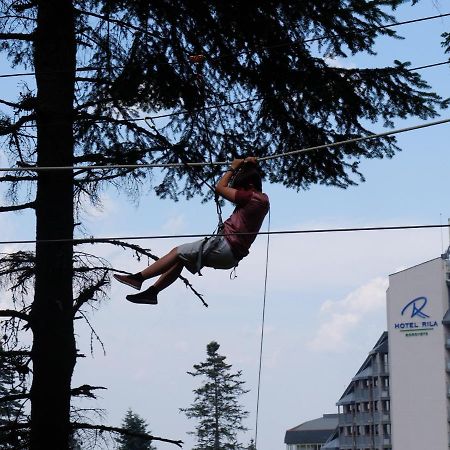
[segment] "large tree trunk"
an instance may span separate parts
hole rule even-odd
[[[73,295],[72,291],[73,253],[72,243],[38,243],[36,247],[36,272],[35,295],[32,307],[32,329],[34,337],[32,353],[33,363],[33,381],[31,391],[31,450],[68,450],[70,428],[70,397],[71,379],[76,357],[76,352],[73,325]],[[35,37],[34,57],[37,87],[37,166],[71,166],[73,159],[73,108],[76,55],[74,12],[71,0],[38,0],[37,30]],[[37,240],[54,239],[71,239],[73,235],[73,171],[48,171],[38,173],[36,206]]]

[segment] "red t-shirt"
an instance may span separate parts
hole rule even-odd
[[[269,209],[269,200],[267,195],[261,192],[249,191],[237,191],[235,199],[236,208],[230,217],[224,223],[224,234],[231,247],[232,251],[236,258],[240,259],[248,255],[250,246],[254,241],[260,229],[266,215]],[[234,234],[236,233],[252,233],[250,234]]]

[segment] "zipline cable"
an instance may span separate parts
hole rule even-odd
[[[0,241],[0,245],[27,244],[49,244],[66,243],[83,244],[106,243],[112,241],[150,240],[165,239],[200,238],[214,235],[211,233],[203,233],[201,234],[184,234],[162,235],[134,236],[126,236],[104,237],[98,238],[94,237],[82,238],[26,240],[18,240]],[[233,233],[233,235],[281,235],[304,234],[338,233],[343,232],[389,231],[400,230],[440,229],[445,228],[450,229],[450,224],[426,224],[424,225],[410,225],[388,226],[357,227],[341,228],[306,229],[271,231],[261,231],[257,233]],[[226,232],[223,236],[227,236]]]
[[[394,22],[390,24],[378,26],[373,28],[374,30],[378,30],[386,28],[390,28],[415,23],[442,18],[450,16],[450,13],[445,13],[437,15],[429,16],[420,18],[397,22]],[[280,48],[318,41],[326,39],[328,37],[324,36],[308,39],[298,43],[293,42],[262,46],[260,50]],[[19,73],[0,74],[0,78],[7,78],[28,76],[32,76],[36,75],[36,72],[23,72]],[[88,66],[75,69],[76,72],[87,72],[105,69],[101,67],[92,67]],[[170,61],[163,63],[157,63],[156,66],[165,65],[171,65],[175,66],[181,64],[179,63]],[[210,59],[212,62],[231,57],[229,55]],[[67,71],[57,71],[47,72],[43,71],[39,73],[41,74],[65,73]],[[237,56],[244,54],[250,54],[256,50],[247,50],[238,53]],[[115,67],[119,69],[123,67],[119,66]]]
[[[174,163],[160,163],[138,164],[110,165],[61,166],[51,166],[31,167],[27,166],[21,167],[0,168],[0,172],[28,172],[72,170],[84,171],[89,170],[131,169],[156,168],[166,169],[169,168],[177,168],[185,166],[194,167],[200,167],[208,165],[213,166],[220,166],[229,165],[230,161],[217,161],[212,163],[204,162]],[[384,132],[335,142],[281,153],[258,158],[258,161],[265,161],[288,156],[291,156],[318,150],[328,149],[352,143],[389,136],[448,123],[450,122],[450,118],[440,120]]]
[[[264,336],[265,320],[266,303],[267,291],[268,271],[269,259],[270,229],[271,218],[270,213],[270,207],[268,213],[268,230],[266,248],[265,274],[264,279],[263,307],[262,310],[261,333],[260,341],[259,364],[258,376],[257,391],[256,415],[255,424],[255,449],[257,449],[258,430],[259,416],[260,393],[262,368]]]

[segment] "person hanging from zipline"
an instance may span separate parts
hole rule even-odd
[[[126,296],[127,300],[134,303],[147,304],[157,304],[158,293],[172,284],[179,276],[185,266],[192,274],[199,273],[203,267],[211,267],[217,269],[231,269],[237,266],[241,259],[249,254],[249,249],[258,234],[269,208],[269,198],[262,190],[262,178],[255,157],[248,157],[244,159],[234,159],[229,168],[217,183],[215,191],[218,195],[230,201],[236,205],[235,210],[219,229],[218,234],[190,243],[180,245],[142,271],[134,274],[126,275],[113,274],[116,280],[140,291],[143,282],[148,279],[159,276],[156,282],[143,292]]]

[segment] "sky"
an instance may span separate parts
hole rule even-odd
[[[286,235],[270,236],[264,341],[258,431],[258,450],[282,450],[285,431],[303,422],[337,410],[336,403],[386,326],[385,294],[389,274],[438,256],[448,247],[448,230],[414,230]],[[104,424],[120,425],[128,407],[146,419],[154,435],[185,441],[185,450],[194,446],[193,436],[186,434],[196,426],[178,410],[191,404],[197,380],[185,373],[206,357],[206,345],[214,339],[235,371],[240,370],[249,392],[241,400],[250,417],[244,423],[250,430],[240,437],[245,445],[254,437],[257,386],[267,238],[261,235],[237,270],[237,278],[230,280],[228,272],[205,269],[202,277],[187,276],[209,304],[208,309],[179,282],[161,295],[158,307],[130,304],[123,299],[131,290],[117,283],[112,285],[109,299],[102,302],[89,315],[89,320],[104,343],[105,351],[94,340],[94,351],[91,357],[89,328],[77,320],[77,347],[87,356],[77,363],[72,386],[84,384],[107,387],[96,401],[83,401],[82,406],[104,409]],[[315,185],[306,191],[297,192],[273,185],[264,186],[271,200],[271,230],[353,227],[446,223],[450,215],[448,203],[450,158],[448,152],[449,124],[398,135],[398,143],[403,150],[392,159],[364,161],[360,167],[367,182],[345,190]],[[132,204],[126,196],[111,190],[103,194],[103,210],[87,208],[84,215],[88,235],[107,236],[210,233],[216,226],[214,203],[202,204],[199,199],[175,203],[159,199],[150,191],[144,192],[138,205]],[[404,40],[379,39],[374,57],[360,55],[334,62],[347,67],[386,66],[396,59],[411,61],[413,67],[444,61],[446,57],[440,45],[442,32],[450,30],[450,19],[444,18],[397,28]],[[32,214],[0,214],[2,240],[25,239],[34,237]],[[397,10],[396,18],[400,21],[449,12],[450,6],[444,2],[423,0],[417,6],[405,5]],[[118,269],[134,272],[143,268],[146,262],[133,259],[132,255],[112,246],[101,245],[95,251]],[[421,72],[436,91],[444,97],[450,97],[449,67],[443,66]],[[160,255],[187,240],[141,240],[141,245]],[[0,83],[0,95],[20,86],[17,80]],[[396,121],[396,128],[422,123],[417,118]],[[19,246],[10,244],[1,251],[17,250]],[[157,443],[157,449],[169,448],[170,444]],[[7,303],[7,295],[0,300],[0,307]],[[450,111],[442,111],[442,118],[450,117]],[[0,153],[1,167],[8,163]],[[381,126],[374,125],[374,131],[383,131]],[[232,212],[229,205],[224,214]]]

